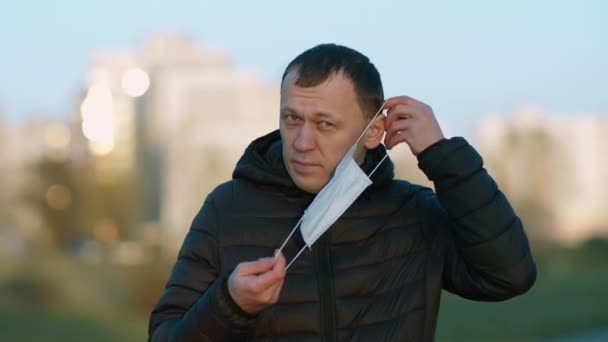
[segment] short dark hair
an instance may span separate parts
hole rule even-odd
[[[286,76],[293,70],[297,71],[295,83],[299,87],[312,87],[321,84],[331,76],[341,72],[352,81],[361,109],[371,118],[384,102],[383,88],[379,72],[366,56],[356,50],[336,44],[321,44],[304,51],[289,63],[283,74],[281,84],[282,88]]]

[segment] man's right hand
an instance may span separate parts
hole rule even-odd
[[[262,258],[255,261],[239,263],[228,279],[228,287],[230,294],[235,302],[246,312],[252,314],[256,314],[268,306],[277,302],[283,283],[285,275],[285,257],[279,252],[276,259],[272,257]]]

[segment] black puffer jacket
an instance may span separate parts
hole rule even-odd
[[[238,263],[272,255],[314,197],[299,190],[289,177],[282,161],[280,135],[276,131],[252,142],[237,165],[232,180],[216,188],[208,197],[189,230],[165,289],[150,318],[149,334],[152,341],[426,341],[433,340],[442,289],[476,300],[497,301],[507,299],[527,291],[535,281],[536,269],[521,222],[502,193],[482,166],[482,159],[463,138],[439,141],[419,155],[419,166],[434,183],[437,195],[430,189],[393,179],[393,163],[387,160],[372,177],[373,183],[332,227],[313,246],[312,251],[305,251],[288,271],[278,303],[256,316],[247,315],[230,299],[225,280]],[[383,147],[368,152],[362,168],[368,172],[386,152]],[[289,261],[303,244],[300,237],[290,240],[284,252]]]

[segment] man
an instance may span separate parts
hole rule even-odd
[[[406,95],[389,99],[385,102],[379,73],[367,57],[352,49],[326,43],[305,51],[288,65],[282,78],[280,129],[252,142],[235,168],[232,180],[219,186],[209,195],[188,232],[164,292],[151,315],[149,331],[151,341],[227,341],[240,340],[263,341],[433,341],[442,288],[472,300],[500,301],[525,293],[535,281],[536,269],[521,222],[482,165],[482,159],[463,138],[445,139],[430,107]],[[290,260],[303,245],[301,234],[289,240],[283,252],[273,255],[315,196],[330,179],[336,166],[363,131],[354,158],[367,175],[387,153],[382,141],[388,149],[405,142],[418,159],[421,170],[434,182],[436,194],[430,189],[393,178],[393,164],[387,159],[370,178],[373,182],[327,232],[285,272],[286,258]],[[389,110],[387,116],[374,116],[380,108]]]

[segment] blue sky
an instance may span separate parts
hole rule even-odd
[[[489,112],[508,112],[523,104],[533,104],[553,113],[608,113],[608,1],[361,1],[243,1],[239,2],[192,0],[158,1],[127,0],[83,1],[57,1],[9,0],[0,4],[0,117],[13,121],[34,115],[43,115],[58,118],[66,118],[83,83],[88,63],[96,51],[135,49],[150,32],[186,32],[202,44],[228,48],[239,67],[258,70],[270,82],[278,82],[284,67],[299,52],[320,42],[335,42],[353,47],[368,55],[381,71],[387,95],[408,95],[432,105],[442,124],[455,134],[460,134]]]

